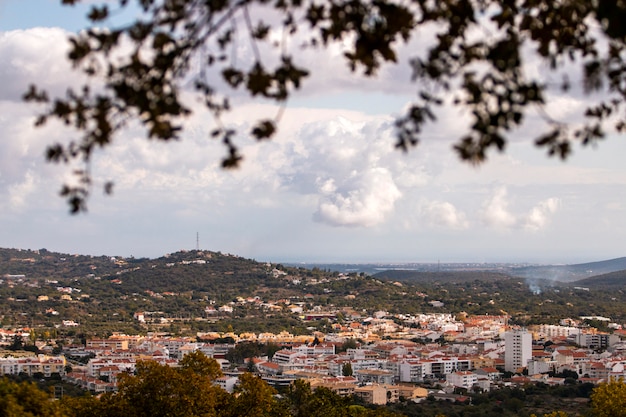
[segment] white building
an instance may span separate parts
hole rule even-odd
[[[583,333],[570,336],[573,341],[580,346],[587,348],[600,349],[605,349],[610,347],[618,343],[620,339],[618,335],[613,334],[599,333]]]
[[[12,356],[0,358],[0,375],[16,375],[22,373],[32,376],[38,373],[40,373],[46,377],[50,377],[53,373],[57,373],[61,375],[65,374],[66,361],[64,356],[55,357],[43,355],[37,355],[39,356],[27,357],[12,357]]]
[[[446,375],[446,381],[455,387],[463,388],[467,389],[471,389],[473,385],[477,383],[477,375],[472,372],[468,371],[458,371]]]
[[[532,359],[532,334],[524,330],[507,331],[504,335],[505,345],[505,371],[515,372],[520,368],[526,368],[528,361]]]
[[[219,386],[226,391],[230,393],[234,393],[234,389],[238,382],[239,381],[237,377],[233,376],[221,376],[223,377],[219,377],[215,380],[215,384]]]
[[[534,360],[528,361],[527,366],[529,375],[542,374],[549,373],[549,372],[557,369],[558,364],[556,360],[552,360],[545,358]]]
[[[403,360],[399,365],[399,380],[402,382],[422,382],[424,379],[425,373],[423,365],[419,360],[414,359],[410,360]]]
[[[576,335],[581,333],[581,329],[577,327],[547,324],[542,324],[537,327],[537,331],[540,336],[544,336],[549,338],[558,337],[568,337],[571,335]]]

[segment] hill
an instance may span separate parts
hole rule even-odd
[[[224,303],[237,296],[254,296],[260,291],[268,291],[267,287],[276,287],[274,293],[280,296],[280,290],[289,286],[284,279],[287,273],[279,274],[280,280],[271,274],[274,266],[233,255],[207,251],[181,251],[153,259],[143,258],[126,258],[122,257],[73,255],[51,252],[45,249],[36,250],[0,249],[0,276],[13,281],[17,280],[36,286],[44,282],[72,283],[96,292],[102,283],[114,288],[123,295],[151,293],[197,293]]]
[[[29,251],[14,249],[0,249],[0,317],[4,325],[33,327],[77,334],[108,334],[113,331],[131,332],[166,331],[174,334],[213,331],[288,331],[296,334],[330,330],[329,322],[321,317],[367,316],[379,311],[407,315],[424,313],[481,314],[510,314],[513,322],[526,325],[541,322],[557,322],[561,318],[585,315],[602,315],[626,321],[626,293],[591,285],[589,290],[554,285],[552,281],[526,280],[503,273],[500,265],[497,270],[481,270],[472,266],[471,270],[412,271],[391,270],[371,276],[354,272],[347,273],[263,263],[233,255],[209,251],[181,251],[154,259],[101,256],[97,257],[56,253],[45,250]],[[139,312],[146,319],[143,323],[133,316]],[[307,321],[303,318],[311,315],[319,318]]]
[[[491,281],[508,280],[512,279],[512,277],[503,273],[495,272],[487,270],[481,271],[450,271],[428,272],[408,270],[389,270],[377,273],[373,276],[379,279],[386,280],[407,282],[416,283],[458,283],[469,282],[478,280],[487,282]]]
[[[118,260],[124,259],[110,256],[94,256],[58,253],[49,251],[47,249],[31,250],[0,248],[0,276],[11,275],[23,275],[34,278],[44,278],[79,277],[93,274],[95,270],[100,274],[112,274],[121,268]]]
[[[527,266],[510,269],[509,273],[514,276],[530,279],[539,279],[551,281],[570,282],[576,281],[594,276],[625,270],[626,270],[626,257],[623,257],[609,260],[569,265],[545,265]]]
[[[622,270],[618,271],[605,274],[599,275],[584,279],[573,282],[572,284],[581,287],[598,288],[620,290],[626,290],[626,270]]]

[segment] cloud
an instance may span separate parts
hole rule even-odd
[[[22,182],[12,184],[8,188],[8,199],[11,211],[24,208],[27,204],[28,197],[37,189],[37,183],[38,177],[30,169],[24,174],[24,178]]]
[[[0,54],[3,58],[0,62],[0,74],[2,78],[2,83],[0,89],[0,100],[21,101],[30,84],[34,84],[49,91],[52,96],[64,94],[68,86],[77,84],[77,80],[85,79],[80,73],[73,71],[67,57],[69,46],[68,38],[70,33],[58,28],[33,28],[26,30],[18,30],[6,32],[0,32]]]
[[[398,201],[413,190],[426,186],[431,181],[433,168],[423,163],[424,155],[416,153],[406,156],[393,148],[393,127],[388,118],[361,115],[350,118],[326,115],[319,120],[306,123],[291,132],[283,132],[289,139],[281,144],[284,155],[280,166],[274,165],[283,187],[288,191],[310,196],[318,202],[312,218],[316,221],[335,226],[360,227],[370,227],[387,222],[395,211]]]
[[[487,226],[502,230],[508,229],[515,226],[517,219],[508,209],[507,190],[505,186],[500,186],[495,191],[491,198],[485,202],[483,206],[482,217],[484,222]]]
[[[321,196],[318,209],[314,215],[314,220],[335,226],[362,227],[374,226],[385,221],[387,215],[393,211],[394,204],[401,194],[390,175],[389,171],[383,168],[375,168],[362,171],[353,171],[349,177],[340,179],[341,183],[338,187],[333,179],[320,179],[319,190]]]
[[[560,203],[559,199],[555,198],[549,198],[542,201],[530,210],[525,220],[524,229],[528,231],[535,232],[544,228],[548,223],[550,215],[554,214],[558,210]]]
[[[549,222],[550,218],[558,209],[561,203],[559,198],[553,197],[543,200],[533,206],[525,215],[521,214],[515,214],[509,207],[509,202],[507,198],[507,188],[503,186],[499,186],[494,191],[492,196],[483,204],[482,213],[483,223],[490,227],[500,230],[520,229],[529,232],[536,232],[546,227]]]
[[[418,209],[421,216],[429,225],[458,230],[468,229],[469,223],[464,212],[461,211],[449,202],[436,200],[422,203]]]
[[[222,115],[223,126],[239,130],[234,139],[245,157],[241,168],[229,172],[219,168],[225,150],[219,140],[212,140],[208,134],[216,122],[187,91],[183,91],[185,102],[194,107],[194,114],[186,119],[182,140],[166,143],[145,140],[145,132],[131,123],[104,152],[96,151],[90,168],[95,181],[87,216],[67,217],[65,203],[56,193],[73,166],[45,164],[45,145],[77,138],[77,133],[52,122],[43,129],[33,129],[34,105],[21,103],[20,97],[29,82],[36,81],[53,94],[64,94],[65,86],[78,84],[65,59],[68,33],[58,29],[35,29],[0,33],[0,157],[0,205],[5,215],[0,224],[6,246],[76,245],[73,250],[101,253],[110,251],[154,256],[180,248],[187,235],[211,236],[213,248],[248,256],[279,259],[286,254],[303,259],[331,257],[415,259],[415,248],[425,248],[421,256],[438,258],[442,252],[459,261],[474,257],[510,258],[512,253],[558,259],[557,249],[569,256],[576,250],[584,256],[591,256],[574,245],[595,232],[599,240],[611,242],[601,249],[613,254],[623,241],[616,232],[624,229],[624,202],[623,142],[612,138],[595,150],[583,151],[564,164],[548,160],[530,144],[531,126],[510,143],[506,155],[492,154],[487,164],[476,169],[459,162],[449,144],[463,134],[470,116],[456,109],[440,109],[437,123],[426,126],[420,146],[405,154],[395,149],[394,119],[387,114],[398,110],[383,99],[385,94],[407,97],[414,89],[404,57],[395,65],[385,65],[376,79],[366,79],[347,70],[339,48],[302,53],[292,50],[315,74],[296,95],[299,101],[289,101],[275,138],[259,143],[246,135],[255,119],[275,116],[278,107],[237,97],[233,112]],[[558,104],[563,119],[569,120],[579,104],[562,99]],[[105,179],[115,181],[114,196],[102,197],[99,187]],[[41,240],[45,229],[50,229],[50,244]],[[568,206],[568,212],[555,217],[561,206]],[[89,235],[84,233],[86,223],[94,223]],[[498,236],[498,229],[512,231],[510,235]],[[59,238],[58,231],[73,231],[64,238]],[[416,52],[402,48],[403,57]],[[581,226],[572,231],[573,222]]]

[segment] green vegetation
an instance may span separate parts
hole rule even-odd
[[[79,256],[55,253],[45,250],[33,251],[0,249],[0,316],[6,326],[32,328],[30,342],[71,338],[79,341],[92,336],[106,336],[117,331],[136,335],[155,331],[194,335],[199,332],[279,332],[285,330],[293,334],[311,334],[312,329],[330,333],[334,321],[340,322],[348,315],[370,315],[379,310],[404,315],[438,312],[477,314],[510,314],[512,323],[524,325],[558,322],[561,318],[600,315],[621,322],[626,321],[624,290],[606,286],[603,279],[594,287],[592,279],[587,280],[586,290],[575,287],[576,283],[564,284],[533,281],[542,291],[532,291],[525,280],[500,273],[485,271],[439,272],[410,272],[392,271],[371,276],[271,265],[217,252],[201,251],[178,252],[156,259],[144,259]],[[320,320],[306,321],[300,316],[314,308],[331,316]],[[138,312],[144,313],[145,323],[133,316]],[[225,305],[233,311],[218,311]],[[443,307],[437,307],[436,301],[443,303]]]
[[[619,417],[625,415],[626,384],[622,381],[613,381],[592,388],[585,384],[551,387],[544,384],[528,385],[521,388],[505,388],[486,393],[466,392],[463,401],[436,401],[432,396],[420,404],[405,400],[383,406],[367,405],[352,397],[340,397],[325,387],[312,390],[308,382],[298,379],[280,394],[260,379],[248,373],[241,374],[234,393],[230,394],[213,383],[222,374],[217,363],[200,353],[191,353],[182,360],[179,367],[171,367],[150,362],[140,362],[134,375],[122,375],[118,386],[120,391],[99,396],[63,396],[60,401],[52,401],[52,392],[47,393],[31,382],[15,382],[5,378],[0,380],[0,415],[11,417],[118,417],[131,415],[141,417],[193,417],[200,416],[233,417],[241,416],[294,417],[368,417],[419,416],[428,417],[443,416],[450,417],[497,416],[504,417],[541,415],[555,417],[584,415],[590,417]]]
[[[626,385],[623,380],[618,381],[613,380],[609,382],[601,385],[595,389],[591,395],[593,415],[595,417],[622,417],[626,416]]]
[[[52,401],[52,397],[29,382],[12,382],[6,379],[0,380],[0,415],[10,417],[120,417],[124,416],[147,417],[230,417],[247,416],[264,417],[313,416],[362,417],[391,417],[400,415],[381,409],[375,410],[362,407],[354,408],[353,403],[350,399],[340,397],[326,389],[311,390],[309,385],[301,381],[293,385],[282,399],[276,396],[277,392],[259,378],[248,373],[241,374],[233,395],[214,384],[215,379],[221,375],[218,363],[199,353],[193,353],[186,356],[177,368],[158,364],[154,362],[138,362],[135,375],[123,375],[118,385],[119,392],[100,396],[63,397],[61,401]]]

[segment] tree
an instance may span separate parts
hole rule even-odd
[[[69,404],[78,417],[91,415],[106,416],[121,416],[125,415],[159,417],[157,416],[177,417],[186,417],[198,415],[207,416],[216,416],[219,410],[223,409],[228,402],[229,395],[220,388],[210,383],[217,374],[208,360],[201,353],[197,355],[190,354],[181,361],[181,367],[177,369],[166,365],[161,365],[153,361],[137,362],[136,367],[136,375],[124,374],[119,377],[118,390],[117,394],[106,396],[94,403],[77,402]]]
[[[18,334],[15,334],[12,339],[12,341],[8,348],[10,350],[14,351],[21,350],[24,348],[24,344],[22,336]]]
[[[52,400],[51,396],[37,388],[34,383],[26,382],[17,383],[9,381],[3,377],[0,381],[0,415],[8,417],[60,417],[64,416],[58,404]]]
[[[345,376],[352,376],[353,374],[353,370],[352,366],[350,362],[347,362],[343,365],[342,370],[342,375]]]
[[[347,399],[336,394],[329,389],[324,387],[319,387],[314,390],[311,390],[310,384],[303,380],[296,380],[289,388],[286,394],[287,404],[291,415],[295,417],[343,417],[348,415],[350,403]]]
[[[358,348],[358,344],[356,339],[352,338],[344,341],[341,346],[340,345],[337,349],[338,352],[344,352],[348,350],[349,349],[354,349]]]
[[[610,382],[601,384],[593,390],[591,396],[592,412],[594,417],[622,417],[626,416],[626,384],[623,379],[617,380],[612,379]]]
[[[91,186],[89,163],[94,151],[109,146],[117,133],[135,119],[144,126],[147,138],[168,141],[180,138],[184,119],[191,111],[180,99],[182,87],[190,84],[215,119],[211,137],[221,140],[226,149],[223,167],[236,167],[242,159],[236,143],[238,133],[221,122],[221,115],[232,109],[228,96],[241,91],[254,98],[278,103],[277,116],[255,121],[248,134],[260,141],[274,136],[284,103],[307,78],[310,70],[297,64],[297,49],[289,50],[288,42],[304,38],[301,48],[322,48],[337,44],[343,45],[346,64],[353,71],[372,78],[383,64],[397,62],[398,44],[419,36],[430,40],[423,52],[410,61],[418,99],[396,122],[398,148],[406,151],[421,140],[425,125],[436,120],[438,109],[444,106],[458,107],[471,116],[468,130],[454,147],[461,159],[477,163],[485,161],[489,150],[504,151],[511,132],[526,120],[530,108],[537,108],[545,129],[535,137],[535,144],[564,159],[571,153],[572,143],[592,144],[604,137],[609,129],[622,133],[626,127],[622,111],[626,92],[625,38],[626,3],[617,1],[559,0],[454,0],[405,2],[392,0],[339,0],[335,1],[195,0],[121,0],[92,6],[89,16],[93,27],[72,37],[69,59],[75,68],[103,85],[70,88],[65,98],[50,99],[47,93],[32,85],[24,99],[49,104],[35,124],[41,125],[53,117],[79,130],[79,139],[50,145],[46,153],[48,161],[85,163],[75,171],[77,183],[62,186],[61,194],[68,200],[72,213],[84,210]],[[565,94],[574,86],[563,70],[573,65],[582,73],[581,81],[574,84],[586,93],[601,91],[602,95],[592,98],[579,124],[569,125],[548,115],[545,107],[552,78],[561,79],[556,84]],[[135,3],[143,11],[134,22],[118,27],[109,22],[109,16]],[[253,57],[249,60],[237,60],[236,52],[241,33],[250,40]],[[539,71],[530,71],[524,64],[532,58],[544,64]],[[62,4],[73,5],[81,0],[62,0]],[[276,42],[273,33],[281,33],[283,41]],[[111,181],[103,187],[108,194],[112,189]]]
[[[249,373],[244,373],[239,378],[239,383],[235,389],[235,394],[231,399],[229,407],[229,415],[234,416],[280,417],[289,415],[287,411],[274,397],[275,390],[264,382],[262,379]]]
[[[253,373],[257,371],[257,368],[252,358],[249,358],[247,362],[246,367],[247,372]]]
[[[180,366],[183,371],[190,372],[198,376],[206,378],[211,382],[223,375],[222,374],[221,367],[217,361],[208,357],[200,351],[196,351],[185,355],[180,362]]]

